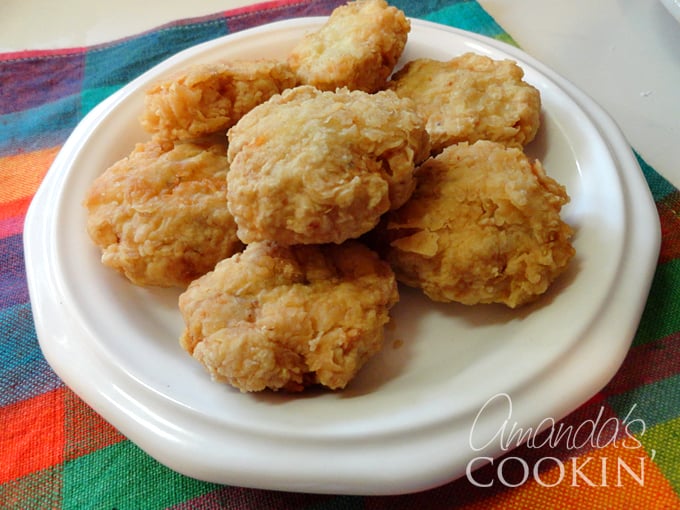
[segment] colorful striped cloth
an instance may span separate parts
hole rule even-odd
[[[26,282],[22,243],[23,219],[32,197],[67,135],[93,106],[150,67],[182,49],[213,38],[272,21],[296,17],[327,14],[345,0],[281,0],[195,19],[178,21],[137,36],[93,47],[0,54],[0,347],[0,508],[95,508],[99,509],[214,508],[374,508],[680,508],[680,222],[678,215],[680,193],[643,161],[639,160],[657,204],[663,235],[660,259],[646,309],[630,352],[619,372],[605,388],[562,422],[563,426],[594,426],[611,438],[598,444],[558,445],[539,448],[520,447],[474,474],[433,490],[411,495],[383,497],[298,494],[213,485],[182,476],[156,462],[104,421],[65,386],[42,357],[34,329]],[[408,15],[462,28],[513,43],[511,37],[473,0],[391,0]]]

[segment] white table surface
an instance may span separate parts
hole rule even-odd
[[[617,122],[632,145],[645,160],[676,186],[680,188],[680,20],[680,0],[479,0],[479,2],[520,45],[527,52],[570,80],[601,104]],[[247,0],[192,0],[188,2],[140,2],[136,0],[118,0],[114,2],[95,0],[0,0],[0,51],[10,51],[91,45],[134,34],[176,19],[200,16],[255,3]]]

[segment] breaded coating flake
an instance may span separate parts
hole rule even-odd
[[[322,90],[333,90],[344,87],[367,92],[376,92],[384,87],[404,49],[410,29],[410,24],[402,11],[393,6],[389,6],[384,0],[356,0],[334,10],[326,23],[317,31],[306,35],[289,53],[288,62],[298,77],[298,83],[314,86]]]
[[[162,140],[185,140],[216,133],[224,133],[247,112],[273,95],[295,85],[296,77],[286,63],[273,60],[255,60],[193,65],[178,75],[152,86],[146,93],[143,113],[140,120],[145,130]]]
[[[310,86],[301,86],[278,95],[249,112],[229,132],[230,184],[228,194],[228,205],[238,225],[238,236],[245,243],[270,240],[286,245],[336,243],[358,237],[374,227],[384,212],[402,205],[410,196],[415,186],[414,167],[429,155],[429,142],[423,119],[416,113],[411,100],[398,98],[393,92],[385,91],[374,94],[343,89],[333,92],[322,92]]]
[[[285,247],[268,242],[249,244],[244,251],[219,263],[214,270],[192,283],[179,299],[179,305],[186,327],[180,340],[182,347],[206,367],[214,380],[227,383],[245,392],[260,391],[265,389],[299,391],[310,385],[319,384],[332,389],[343,389],[370,357],[382,349],[384,326],[389,320],[389,309],[398,301],[397,284],[390,266],[369,249],[354,240],[342,245],[302,245]]]
[[[226,204],[227,172],[226,141],[220,137],[200,142],[182,142],[169,147],[150,142],[138,144],[130,155],[114,164],[95,180],[88,191],[84,203],[87,210],[87,231],[94,242],[102,251],[102,263],[117,270],[137,285],[172,286],[185,287],[194,279],[212,269],[219,260],[230,256],[244,247],[236,236],[236,226]]]
[[[427,120],[427,129],[431,139],[433,152],[438,153],[447,146],[464,141],[472,143],[478,140],[488,140],[500,142],[508,146],[522,147],[534,139],[540,124],[540,94],[537,89],[523,80],[524,72],[513,60],[494,60],[488,57],[472,53],[467,53],[445,62],[428,59],[419,59],[409,62],[393,76],[389,88],[401,96],[413,99],[419,111]]]
[[[494,142],[480,141],[473,144],[463,143],[449,147],[435,158],[430,159],[419,168],[417,189],[409,202],[402,208],[389,214],[382,235],[390,242],[386,255],[400,281],[423,290],[431,299],[445,302],[454,301],[469,305],[498,302],[513,308],[533,300],[546,291],[551,284],[566,268],[575,251],[571,245],[572,229],[560,217],[561,208],[569,199],[564,187],[546,175],[539,161],[530,161],[520,149],[506,147]]]

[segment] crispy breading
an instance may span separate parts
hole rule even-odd
[[[423,290],[431,299],[445,302],[452,301],[468,304],[499,302],[514,307],[533,300],[546,291],[551,284],[566,268],[575,251],[571,244],[572,230],[560,217],[561,207],[570,200],[564,187],[546,174],[540,162],[531,160],[519,149],[505,147],[495,142],[480,141],[471,145],[466,142],[448,147],[439,155],[423,164],[419,170],[417,189],[404,207],[388,215],[379,232],[389,243],[386,255],[400,281]]]
[[[350,241],[341,245],[302,245],[286,247],[269,242],[249,244],[244,251],[219,263],[214,270],[192,283],[180,297],[179,304],[186,326],[180,341],[183,348],[206,367],[214,380],[227,383],[245,392],[260,391],[265,389],[299,391],[308,385],[319,384],[332,389],[344,388],[366,362],[382,348],[385,323],[389,322],[389,310],[398,300],[397,284],[390,266],[361,243]]]
[[[540,124],[541,101],[539,90],[523,80],[524,72],[513,60],[494,60],[486,56],[472,53],[467,53],[447,61],[424,59],[413,60],[396,72],[388,86],[399,95],[413,99],[419,111],[427,120],[427,130],[431,137],[433,153],[438,153],[449,145],[463,141],[492,140],[511,146],[522,147],[534,139]]]
[[[171,78],[153,85],[146,93],[143,113],[140,120],[145,130],[162,140],[185,140],[216,133],[224,133],[247,112],[273,95],[295,85],[296,77],[285,62],[261,59],[252,61],[239,60],[206,64],[193,65]]]
[[[362,90],[366,92],[375,92],[383,88],[389,76],[392,72],[404,49],[410,29],[410,24],[402,11],[393,6],[389,6],[384,0],[357,0],[336,8],[331,14],[327,21],[319,30],[306,35],[289,53],[288,62],[298,77],[298,84],[312,85],[319,89],[332,91],[338,88],[346,87],[352,90]]]
[[[343,89],[333,92],[322,92],[310,86],[300,86],[273,97],[244,116],[229,132],[230,185],[228,195],[228,205],[238,225],[238,237],[246,243],[271,239],[282,244],[305,244],[338,243],[357,237],[374,227],[384,212],[402,205],[410,197],[415,185],[413,175],[414,167],[429,155],[429,143],[423,120],[415,111],[412,102],[388,91],[371,94]]]
[[[236,225],[226,203],[228,164],[226,154],[226,139],[220,138],[191,142],[180,142],[164,146],[152,141],[138,144],[129,156],[115,163],[95,180],[89,189],[84,201],[87,212],[87,227],[89,235],[102,252],[102,263],[117,270],[137,285],[176,286],[185,287],[189,282],[213,268],[218,261],[242,249],[242,245],[236,236]]]
[[[311,386],[343,390],[382,347],[391,309],[399,300],[397,281],[422,290],[431,300],[466,304],[501,303],[514,308],[538,299],[564,271],[575,254],[572,228],[560,218],[562,208],[569,200],[565,187],[547,175],[539,161],[528,159],[522,148],[533,140],[540,126],[541,98],[517,62],[467,52],[446,62],[422,58],[411,61],[392,75],[406,47],[410,23],[402,11],[383,0],[355,0],[335,9],[322,28],[303,37],[283,60],[262,59],[194,64],[147,89],[140,123],[151,137],[95,179],[85,198],[88,233],[102,253],[101,261],[136,284],[183,287],[178,303],[184,326],[178,344],[216,380],[244,392],[277,391],[299,392]]]

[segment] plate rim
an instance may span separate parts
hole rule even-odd
[[[644,305],[658,254],[660,239],[657,216],[650,211],[653,200],[633,153],[614,121],[591,99],[562,77],[519,49],[497,40],[482,35],[420,19],[411,18],[412,24],[445,31],[476,40],[530,64],[554,82],[578,104],[590,118],[609,147],[612,158],[616,160],[623,191],[629,197],[624,201],[626,218],[634,224],[656,224],[643,244],[647,246],[644,259],[646,263],[643,268],[636,264],[635,270],[639,275],[636,286],[627,285],[645,298],[630,299],[627,306],[635,326],[628,325],[626,333],[630,338],[624,349],[622,344],[610,361],[609,369],[598,374],[597,385],[604,386],[619,367],[632,339]],[[170,57],[131,82],[98,105],[83,119],[65,143],[39,189],[27,212],[24,234],[27,279],[39,342],[47,360],[53,367],[60,364],[59,357],[72,348],[64,338],[66,331],[61,331],[61,340],[47,342],[47,338],[59,337],[44,320],[45,281],[51,283],[50,294],[54,297],[63,296],[63,289],[58,289],[58,282],[51,281],[46,267],[38,268],[34,262],[35,248],[39,238],[48,240],[48,244],[56,242],[48,228],[48,222],[40,222],[38,205],[49,197],[48,185],[67,177],[67,172],[58,173],[59,168],[77,151],[76,136],[81,130],[103,118],[124,96],[125,92],[146,80],[150,72],[162,66],[171,66],[190,52],[265,30],[273,30],[280,26],[318,23],[327,17],[308,17],[283,20],[234,33],[186,49]],[[296,480],[297,485],[291,484],[290,476],[254,483],[251,478],[255,473],[235,476],[244,486],[314,492],[392,494],[426,489],[451,480],[461,475],[460,469],[441,473],[441,465],[434,470],[425,468],[420,476],[414,478],[412,474],[392,473],[398,479],[386,479],[384,475],[371,480],[357,479],[333,480],[330,484],[320,479],[317,472],[310,472],[307,480]],[[110,418],[120,412],[123,417],[131,414],[129,409],[123,409],[115,399],[108,399],[104,405],[99,403],[98,411],[136,443],[146,443],[124,420]],[[176,454],[187,455],[186,445],[170,454],[157,444],[146,444],[141,447],[154,457],[178,471],[183,472],[177,461]],[[589,381],[588,389],[581,388],[576,396],[558,406],[554,414],[563,416],[591,396],[583,397],[587,393],[592,393],[593,382]],[[183,474],[221,483],[234,483],[211,471],[215,466],[194,467]],[[72,380],[69,385],[89,404],[92,399],[90,389]],[[642,198],[647,207],[633,215],[629,209],[631,195]],[[641,243],[633,241],[642,236],[639,228],[632,228],[625,241],[628,246],[639,247]],[[197,441],[196,432],[184,433],[186,441]],[[643,185],[643,191],[630,189],[632,184]],[[137,409],[137,420],[144,415],[144,409]],[[622,261],[624,268],[630,266],[630,257]],[[527,416],[532,415],[528,407],[522,411]],[[157,416],[147,416],[143,419],[154,421]],[[181,443],[179,434],[171,443]],[[605,306],[606,312],[612,308],[612,301]],[[125,393],[124,383],[116,390]],[[63,324],[62,329],[68,330],[69,324]],[[517,399],[522,404],[523,398],[518,394]],[[105,371],[112,367],[100,366]],[[244,457],[248,452],[239,452]]]

